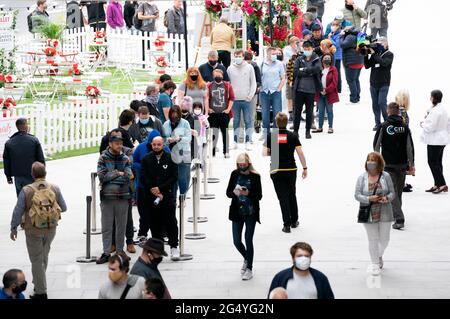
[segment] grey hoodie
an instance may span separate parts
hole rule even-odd
[[[245,101],[249,102],[254,97],[257,87],[255,73],[253,66],[244,61],[239,65],[234,63],[229,67],[227,71],[235,96],[235,101]]]

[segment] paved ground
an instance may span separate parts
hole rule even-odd
[[[373,134],[371,130],[373,126],[368,88],[368,72],[363,73],[362,82],[364,87],[361,106],[348,106],[342,103],[335,106],[335,135],[314,136],[311,141],[302,140],[307,157],[310,176],[307,180],[298,182],[301,227],[290,234],[281,233],[281,215],[273,187],[268,175],[269,161],[261,156],[261,147],[257,144],[251,154],[256,168],[262,175],[264,197],[262,201],[261,224],[256,227],[254,279],[249,282],[241,282],[240,275],[241,259],[232,244],[231,225],[227,218],[229,201],[223,194],[238,151],[232,151],[232,159],[225,160],[219,156],[214,162],[214,175],[222,180],[220,184],[210,184],[210,191],[216,194],[215,200],[201,202],[201,214],[209,218],[209,222],[200,226],[200,231],[207,234],[207,239],[199,241],[186,241],[186,251],[194,255],[193,261],[174,263],[166,260],[159,266],[174,298],[264,298],[274,274],[290,265],[289,248],[295,241],[308,241],[316,251],[312,265],[328,275],[337,298],[448,298],[450,294],[450,258],[449,251],[450,201],[448,195],[436,196],[423,192],[433,184],[426,162],[426,148],[419,140],[420,129],[418,124],[429,104],[429,92],[437,86],[445,90],[439,53],[448,48],[439,35],[435,35],[420,27],[403,34],[406,24],[421,16],[421,9],[408,2],[399,2],[392,16],[390,45],[396,56],[391,97],[401,88],[409,88],[412,94],[411,124],[416,144],[417,176],[407,180],[414,185],[414,193],[405,194],[404,205],[407,222],[406,231],[392,233],[391,243],[386,252],[384,273],[379,280],[374,280],[365,273],[369,260],[366,236],[362,226],[356,223],[357,204],[352,197],[357,176],[362,173],[365,156],[370,151]],[[49,180],[60,184],[70,210],[64,215],[51,251],[48,275],[49,298],[95,298],[100,284],[107,279],[106,266],[75,264],[75,258],[84,254],[85,196],[90,193],[89,174],[96,166],[97,154],[48,163]],[[0,250],[2,257],[0,261],[0,274],[12,267],[22,268],[31,280],[29,263],[25,247],[24,233],[20,231],[18,240],[15,244],[8,239],[10,218],[15,200],[14,189],[3,182],[0,186]],[[93,236],[93,255],[101,254],[101,236]],[[450,178],[450,154],[447,150],[444,160],[447,178]],[[434,21],[444,21],[444,10],[436,10]],[[441,8],[441,1],[429,1],[430,7]],[[417,39],[428,39],[425,45],[417,45]],[[336,8],[340,5],[340,0],[329,5]],[[186,224],[187,231],[191,231],[191,224]],[[191,212],[191,200],[186,211]],[[448,105],[448,95],[444,99]]]

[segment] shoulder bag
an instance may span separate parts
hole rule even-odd
[[[367,205],[361,203],[359,208],[358,217],[358,223],[368,223],[371,211],[372,203],[373,202],[369,202],[369,204]],[[376,193],[382,174],[383,173],[381,173],[378,179],[377,184],[372,194],[373,197]]]

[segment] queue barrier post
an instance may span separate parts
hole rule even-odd
[[[83,263],[91,263],[96,261],[98,257],[91,256],[91,232],[87,231],[86,234],[86,255],[82,257],[77,258],[76,262]],[[86,209],[87,213],[86,220],[86,228],[88,231],[91,227],[91,215],[92,201],[92,197],[90,196],[86,196]]]

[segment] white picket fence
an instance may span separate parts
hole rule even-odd
[[[45,104],[38,104],[21,107],[5,114],[8,117],[13,116],[18,118],[23,116],[29,120],[31,134],[36,135],[39,139],[47,156],[61,152],[99,146],[101,139],[107,131],[110,131],[118,126],[118,119],[121,111],[128,108],[131,101],[135,99],[143,99],[144,95],[133,94],[128,95],[114,95],[107,99],[89,100],[75,103]]]
[[[185,42],[184,35],[169,35],[165,33],[157,32],[144,32],[133,30],[107,28],[106,33],[107,52],[106,61],[108,66],[122,67],[127,66],[139,69],[156,70],[155,57],[159,56],[153,43],[157,37],[162,35],[167,40],[163,51],[167,53],[167,58],[169,65],[168,70],[173,74],[181,74],[185,69]],[[61,44],[63,52],[77,52],[82,54],[89,52],[89,46],[93,43],[94,29],[82,28],[65,30],[62,39]],[[27,33],[16,37],[16,43],[19,52],[24,52],[31,51],[42,48],[42,42],[37,39],[31,34]],[[194,50],[190,49],[188,53],[189,62],[192,66],[194,62]],[[194,37],[188,34],[188,46],[191,48],[195,47],[194,42]]]

